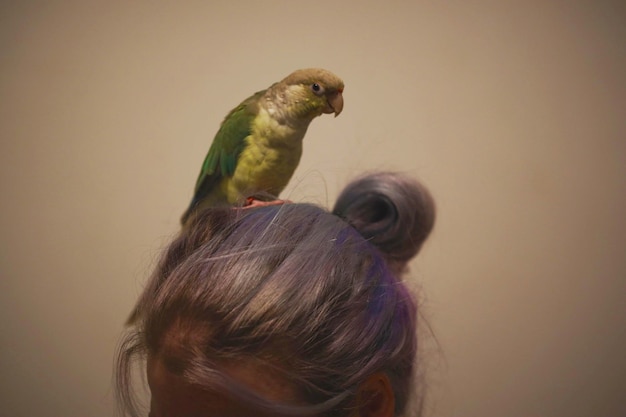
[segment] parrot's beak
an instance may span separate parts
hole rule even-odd
[[[343,101],[342,91],[338,91],[328,96],[327,100],[329,109],[328,113],[334,113],[336,118],[342,111],[344,102]]]

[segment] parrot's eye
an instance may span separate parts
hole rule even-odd
[[[323,92],[322,90],[323,90],[321,86],[317,83],[313,83],[311,86],[312,91],[317,94],[319,94]]]

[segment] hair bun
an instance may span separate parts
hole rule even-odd
[[[416,255],[433,228],[435,219],[435,205],[432,196],[424,185],[402,174],[390,172],[378,172],[364,175],[348,184],[338,198],[332,213],[344,219],[384,253],[391,264],[402,269],[410,259]]]

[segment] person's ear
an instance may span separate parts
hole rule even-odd
[[[351,417],[393,417],[395,410],[395,398],[390,380],[385,373],[380,372],[374,374],[369,377],[359,386],[356,397],[355,410]]]

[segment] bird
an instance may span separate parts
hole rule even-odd
[[[193,198],[180,220],[183,227],[195,211],[206,207],[229,206],[241,207],[280,203],[278,197],[291,178],[301,159],[303,138],[311,121],[322,114],[333,114],[337,117],[342,111],[344,104],[343,96],[344,82],[332,72],[321,68],[308,68],[295,71],[266,89],[254,93],[229,112],[222,122],[212,142],[202,165],[195,185]]]

